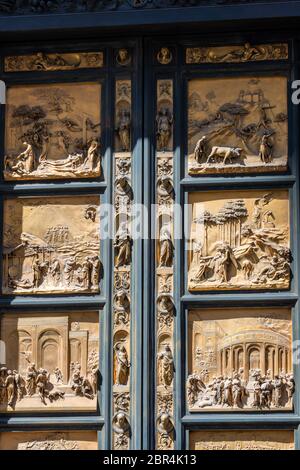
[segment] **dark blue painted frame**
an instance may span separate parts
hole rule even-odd
[[[290,75],[292,80],[300,78],[300,33],[291,29],[279,34],[276,30],[277,18],[290,18],[290,25],[296,24],[300,16],[300,1],[293,1],[287,5],[261,6],[257,11],[251,6],[233,6],[228,11],[225,7],[185,9],[152,12],[108,13],[18,18],[12,22],[0,18],[0,38],[5,33],[6,44],[1,45],[0,54],[19,52],[25,53],[39,49],[50,52],[104,49],[106,66],[98,72],[75,72],[78,79],[102,76],[108,89],[104,100],[107,118],[104,140],[105,155],[103,159],[104,181],[60,181],[37,183],[7,183],[0,179],[0,218],[3,214],[3,198],[7,196],[33,196],[85,194],[98,194],[104,203],[112,202],[113,186],[112,175],[113,137],[112,133],[114,114],[114,81],[124,73],[114,65],[112,50],[127,45],[135,50],[136,57],[133,67],[124,72],[133,78],[134,142],[133,151],[133,187],[135,202],[143,203],[149,208],[155,197],[155,85],[156,79],[166,77],[174,79],[175,139],[175,182],[176,202],[183,205],[190,191],[232,188],[233,179],[224,177],[189,178],[185,172],[185,99],[184,84],[187,76],[208,72],[206,66],[184,66],[184,46],[196,44],[241,44],[247,40],[253,43],[290,41]],[[294,105],[290,112],[293,124],[290,130],[291,146],[291,171],[284,175],[239,176],[234,178],[234,187],[253,188],[289,187],[291,193],[293,225],[292,241],[294,250],[292,291],[286,292],[201,294],[193,296],[186,291],[185,275],[182,268],[186,263],[183,240],[175,240],[175,335],[176,347],[174,353],[176,372],[174,388],[176,392],[175,407],[176,449],[184,449],[189,447],[189,432],[194,429],[249,428],[296,429],[296,446],[300,449],[300,399],[295,395],[295,413],[247,414],[247,423],[244,415],[225,416],[221,414],[187,414],[185,410],[186,348],[186,321],[188,309],[218,306],[266,306],[285,305],[293,307],[294,333],[299,338],[300,325],[299,302],[299,283],[300,247],[297,229],[299,225],[299,111]],[[155,350],[154,239],[136,240],[133,254],[131,350],[132,375],[131,390],[131,422],[133,433],[131,449],[152,449],[155,441],[154,386]],[[57,416],[41,415],[0,417],[0,430],[94,429],[99,431],[99,448],[111,449],[112,385],[112,267],[113,253],[111,240],[102,243],[101,257],[104,269],[101,296],[76,296],[77,308],[99,310],[102,384],[99,403],[102,413],[73,415],[61,413]],[[74,309],[74,296],[39,296],[35,297],[0,298],[0,308],[4,311]],[[175,50],[175,62],[166,67],[156,64],[154,52],[162,45],[167,45]],[[241,67],[245,72],[259,69],[288,71],[285,63],[273,65],[272,64],[246,64]],[[65,72],[53,72],[50,77],[68,80],[72,74]],[[150,226],[154,215],[149,212],[144,224]],[[2,67],[0,75],[16,82],[20,79],[4,74]],[[48,74],[39,73],[36,80],[48,80]],[[298,367],[294,373],[299,389],[300,373]],[[22,40],[25,30],[28,41],[21,44],[12,41]],[[71,41],[60,42],[52,38],[65,38],[66,34]],[[34,80],[30,73],[25,73],[24,81]],[[183,227],[183,218],[175,221],[176,227]],[[232,66],[224,66],[224,73],[228,73]],[[3,106],[0,118],[3,125]],[[177,36],[171,35],[177,28]],[[3,143],[0,150],[3,155]]]
[[[153,182],[155,178],[154,165],[155,158],[153,137],[155,111],[153,103],[155,94],[155,83],[158,78],[173,78],[175,91],[174,102],[175,127],[174,132],[175,168],[175,201],[183,206],[188,200],[188,194],[192,191],[205,191],[219,189],[247,189],[284,188],[289,189],[291,230],[291,244],[293,252],[293,277],[290,291],[258,292],[224,292],[190,293],[187,289],[187,257],[184,240],[175,240],[175,291],[174,295],[175,311],[175,336],[174,340],[175,378],[175,411],[176,449],[189,449],[189,432],[198,429],[288,429],[295,430],[295,446],[299,449],[300,406],[299,391],[295,396],[294,412],[285,413],[248,413],[244,414],[204,413],[190,413],[186,410],[185,395],[185,386],[187,375],[187,319],[189,310],[198,308],[258,306],[262,307],[281,306],[289,306],[292,311],[294,339],[300,339],[299,284],[300,251],[299,228],[299,108],[291,104],[291,81],[299,78],[299,46],[294,34],[277,34],[274,30],[261,33],[246,30],[243,34],[239,33],[215,34],[211,42],[204,35],[180,37],[150,38],[146,40],[145,90],[152,90],[145,97],[145,107],[148,111],[144,129],[145,145],[145,164],[149,173],[147,189],[151,191],[151,196],[147,195],[148,203],[154,202],[155,186]],[[289,168],[286,173],[276,174],[233,176],[216,176],[190,177],[187,173],[187,154],[186,147],[187,125],[187,104],[186,84],[188,79],[193,77],[220,76],[230,76],[236,73],[249,75],[257,73],[264,74],[278,73],[287,76],[289,89],[288,95],[289,111]],[[217,64],[185,65],[184,56],[184,46],[193,46],[243,43],[248,40],[256,44],[282,41],[289,43],[290,57],[288,61],[215,65]],[[146,241],[144,254],[145,272],[148,277],[145,281],[144,310],[147,331],[152,332],[145,336],[144,360],[150,360],[150,369],[154,375],[155,364],[154,349],[155,341],[153,337],[154,331],[155,298],[150,299],[146,287],[149,281],[152,289],[154,285],[154,241]],[[152,432],[144,429],[144,448],[153,448],[155,440],[154,407],[155,381],[144,374],[144,399],[149,399],[149,389],[152,385],[153,394],[152,401],[147,408],[148,418],[153,427]],[[176,53],[174,61],[166,66],[155,64],[155,52],[162,46],[167,46]],[[183,214],[179,221],[175,219],[176,228],[184,230],[187,214]],[[300,367],[295,365],[294,370],[296,383],[300,386]]]
[[[99,69],[66,72],[62,71],[46,73],[42,72],[5,73],[3,69],[3,60],[1,59],[0,75],[7,85],[41,83],[53,83],[97,81],[102,83],[102,97],[101,110],[103,127],[101,146],[103,177],[87,180],[64,180],[21,182],[5,182],[2,175],[3,165],[3,157],[0,164],[0,216],[3,217],[3,198],[20,197],[41,197],[83,195],[99,195],[100,203],[109,204],[113,202],[113,154],[115,131],[114,121],[115,111],[115,80],[126,77],[132,79],[133,125],[133,137],[132,184],[136,202],[141,199],[142,189],[140,175],[142,171],[142,142],[140,138],[142,126],[142,122],[139,118],[143,113],[141,87],[142,76],[140,63],[141,53],[141,41],[128,38],[124,41],[77,41],[68,44],[50,41],[44,44],[27,43],[22,46],[22,54],[43,50],[45,52],[97,51],[104,50],[105,66]],[[113,252],[111,239],[104,239],[101,244],[100,256],[103,266],[103,278],[100,284],[100,295],[77,295],[0,296],[0,310],[7,313],[20,310],[25,311],[42,311],[52,314],[58,311],[78,310],[83,312],[87,310],[99,311],[100,337],[100,364],[101,380],[98,398],[98,410],[94,413],[59,413],[0,414],[0,431],[28,430],[97,430],[99,449],[111,449],[112,389],[112,281]],[[141,322],[142,318],[141,301],[142,289],[137,290],[132,288],[131,356],[132,370],[131,393],[132,398],[131,409],[132,437],[131,446],[138,449],[141,445],[139,432],[134,431],[142,428],[141,415],[141,370],[136,359],[141,355],[141,337],[137,332],[142,330]],[[139,240],[134,243],[133,256],[133,269],[132,286],[138,285],[142,280],[140,275],[142,242]],[[115,63],[115,54],[119,47],[129,47],[133,56],[133,63],[124,70]],[[19,44],[11,44],[0,48],[1,58],[8,54],[20,53]],[[1,135],[0,154],[4,156],[4,135],[5,115],[4,106],[1,106]],[[2,244],[0,251],[0,281],[2,277]],[[108,223],[111,231],[113,222],[110,214]],[[2,229],[0,239],[2,243]]]

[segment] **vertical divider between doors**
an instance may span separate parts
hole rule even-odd
[[[131,386],[131,424],[132,430],[131,449],[137,450],[142,448],[142,432],[143,424],[142,407],[143,365],[142,355],[143,341],[142,333],[143,323],[143,240],[139,233],[134,242],[132,265],[132,298],[131,313],[132,317],[131,336],[132,377]],[[133,90],[132,98],[133,100],[133,118],[132,122],[133,132],[133,140],[134,144],[132,157],[133,161],[132,166],[133,180],[134,204],[141,209],[143,202],[143,133],[143,95],[142,91],[143,81],[143,58],[142,39],[136,40],[136,58],[135,69],[132,76]]]
[[[155,339],[153,335],[154,327],[154,308],[153,303],[154,281],[154,241],[151,236],[152,232],[152,208],[155,187],[153,175],[155,174],[155,166],[153,142],[155,105],[153,97],[154,95],[154,83],[151,72],[151,42],[145,38],[144,46],[143,106],[144,114],[143,140],[144,156],[144,171],[143,175],[144,187],[144,195],[143,202],[145,210],[143,250],[143,264],[144,268],[143,287],[143,317],[144,321],[143,328],[143,391],[143,449],[154,449],[154,364],[153,355]]]

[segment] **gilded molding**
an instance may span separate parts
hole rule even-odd
[[[4,72],[13,72],[48,71],[58,71],[73,70],[87,68],[101,68],[104,64],[103,52],[73,53],[64,53],[58,54],[54,53],[50,54],[42,52],[30,55],[7,56],[4,60]]]
[[[157,97],[156,138],[157,145],[156,184],[156,229],[157,233],[156,250],[156,330],[157,340],[156,363],[156,381],[157,385],[156,400],[156,448],[163,450],[170,450],[174,448],[174,424],[173,417],[174,410],[173,385],[175,372],[173,355],[174,347],[173,333],[174,329],[174,305],[173,300],[174,278],[174,216],[173,212],[174,198],[174,175],[173,134],[173,81],[169,79],[157,80]]]
[[[250,43],[246,43],[243,45],[215,47],[190,47],[186,48],[186,63],[189,64],[218,63],[242,63],[254,61],[275,60],[288,60],[288,45],[286,44],[251,45]]]
[[[131,183],[132,174],[131,133],[131,110],[132,106],[131,87],[131,80],[116,80],[115,91],[115,131],[114,146],[115,150],[114,157],[114,207],[115,211],[114,238],[114,272],[113,295],[113,350],[114,354],[113,369],[113,418],[112,422],[113,434],[113,448],[117,450],[129,450],[131,433],[130,418],[130,406],[131,402],[130,391],[131,368],[130,357],[131,300],[131,276],[132,242],[130,221],[133,198],[133,193]]]

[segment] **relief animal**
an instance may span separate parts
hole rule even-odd
[[[238,148],[229,147],[217,146],[213,146],[211,152],[208,157],[206,163],[209,163],[213,158],[214,157],[219,157],[223,158],[223,162],[221,162],[225,165],[229,159],[230,164],[231,163],[233,158],[237,159],[241,157],[242,151],[244,149]]]

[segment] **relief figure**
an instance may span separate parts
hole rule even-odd
[[[130,367],[130,363],[128,357],[127,351],[125,345],[119,342],[114,346],[114,348],[116,356],[116,385],[128,385]]]

